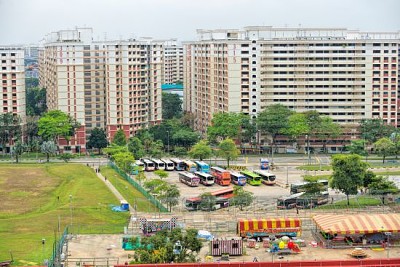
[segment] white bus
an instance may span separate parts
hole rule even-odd
[[[200,183],[204,184],[202,185],[210,186],[214,184],[215,182],[214,177],[210,174],[203,172],[195,172],[195,175],[200,178]]]
[[[267,185],[275,185],[276,181],[276,175],[267,171],[263,170],[254,170],[253,172],[258,174],[259,175],[260,175],[262,183],[266,184]]]
[[[239,186],[243,186],[247,184],[246,183],[247,178],[242,174],[237,172],[231,171],[230,170],[231,178],[231,183]]]
[[[159,170],[165,170],[165,163],[159,159],[149,159],[154,162],[155,166],[156,169]]]
[[[171,160],[167,159],[161,159],[161,161],[163,161],[165,165],[165,170],[169,171],[173,171],[174,169],[174,164]]]
[[[177,158],[170,158],[170,159],[174,164],[174,166],[175,170],[180,171],[184,171],[185,169],[185,165],[183,161]]]
[[[200,180],[200,178],[193,174],[194,173],[184,172],[180,172],[179,174],[179,178],[180,182],[181,182],[189,186],[195,187],[199,186]]]
[[[148,159],[142,159],[142,161],[144,165],[144,170],[147,171],[153,171],[155,170],[155,166],[154,162]]]

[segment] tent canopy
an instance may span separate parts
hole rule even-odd
[[[357,234],[376,233],[380,233],[387,232],[396,233],[400,232],[400,214],[359,214],[355,215],[317,215],[312,218],[316,224],[323,232],[331,234]]]

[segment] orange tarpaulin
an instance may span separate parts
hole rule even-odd
[[[331,234],[364,234],[368,233],[389,232],[395,233],[400,232],[400,214],[359,214],[355,215],[315,215],[313,219],[317,226],[324,232]]]

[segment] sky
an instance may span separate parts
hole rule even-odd
[[[181,41],[197,40],[196,29],[218,29],[222,28],[239,29],[248,26],[305,27],[338,27],[366,31],[400,31],[400,0],[0,0],[0,45],[38,43],[47,33],[65,29],[72,29],[76,27],[92,27],[94,31],[93,39],[98,40],[106,40],[151,37],[158,39],[165,39],[176,38]]]

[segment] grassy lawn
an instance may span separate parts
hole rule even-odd
[[[350,198],[350,204],[348,207],[347,203],[347,199],[342,200],[331,204],[323,205],[316,208],[318,209],[337,209],[356,208],[360,208],[368,206],[374,206],[381,205],[382,203],[380,199],[374,197],[368,196],[360,196],[356,198]]]
[[[121,233],[128,220],[129,214],[112,212],[109,206],[110,204],[119,205],[118,200],[96,176],[93,170],[81,164],[58,164],[2,164],[0,170],[0,193],[2,197],[2,205],[0,205],[0,261],[10,259],[9,251],[12,251],[16,265],[42,265],[45,258],[50,258],[53,242],[58,232],[57,228],[59,222],[61,231],[72,221],[75,232],[79,229],[80,233],[89,233],[93,232],[104,233]],[[42,247],[42,237],[47,241]]]
[[[328,171],[332,169],[330,165],[321,165],[321,167],[318,163],[318,165],[306,165],[297,167],[296,169],[300,170],[313,171],[321,170],[324,171]]]
[[[114,170],[110,167],[102,167],[101,170],[102,175],[106,177],[114,186],[121,194],[129,204],[134,207],[135,202],[137,207],[137,211],[144,212],[151,212],[155,211],[155,206],[151,203],[137,190],[127,181],[122,177]]]

